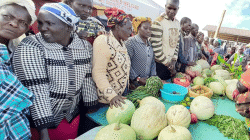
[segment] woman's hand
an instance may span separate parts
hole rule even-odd
[[[248,104],[242,104],[240,105],[236,105],[236,110],[241,116],[245,117],[250,118],[250,116],[249,111],[250,113],[249,109],[250,105]]]
[[[40,132],[41,136],[41,140],[50,140],[48,132],[48,129],[46,127],[44,130],[43,128]]]
[[[146,82],[147,78],[140,78],[138,82],[142,85],[146,85]]]
[[[110,106],[112,110],[113,106],[114,105],[117,109],[119,105],[121,108],[122,106],[121,102],[125,104],[124,98],[125,99],[127,98],[122,96],[118,95],[116,96],[110,101]]]

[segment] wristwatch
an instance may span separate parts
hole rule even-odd
[[[140,81],[140,77],[137,77],[136,80],[138,83]]]

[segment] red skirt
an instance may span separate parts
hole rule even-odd
[[[79,115],[70,123],[68,123],[66,119],[63,119],[60,123],[56,129],[48,129],[48,133],[49,133],[50,140],[62,140],[75,139],[77,136],[78,128],[80,119],[80,115]],[[37,130],[36,128],[31,128],[31,133],[32,135],[31,140],[40,140],[40,134]]]

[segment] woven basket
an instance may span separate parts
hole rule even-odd
[[[189,89],[188,93],[190,97],[205,96],[209,98],[212,98],[210,97],[214,94],[213,93],[212,89],[209,88],[205,86],[201,85],[197,85],[193,86],[193,87]],[[206,93],[200,94],[196,93],[190,89],[197,89],[201,88],[206,91],[204,92]]]

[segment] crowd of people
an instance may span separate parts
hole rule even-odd
[[[40,139],[44,140],[73,139],[97,125],[91,120],[87,118],[85,114],[95,112],[101,106],[109,104],[111,108],[121,106],[128,94],[139,86],[146,84],[147,77],[156,76],[160,77],[163,83],[167,82],[178,72],[185,72],[187,67],[196,65],[196,61],[200,59],[206,60],[212,65],[216,64],[216,59],[220,56],[229,63],[233,65],[234,55],[238,53],[235,65],[247,67],[250,61],[249,54],[250,50],[243,46],[236,46],[230,47],[219,39],[210,39],[199,31],[199,26],[186,16],[179,21],[175,17],[179,8],[179,0],[167,0],[165,7],[166,11],[154,21],[147,17],[136,17],[132,18],[122,10],[115,8],[107,8],[104,12],[108,19],[107,26],[111,31],[105,31],[105,26],[95,18],[91,17],[93,5],[93,0],[64,0],[59,3],[46,3],[40,9],[36,17],[35,12],[36,8],[32,0],[5,0],[0,2],[0,101],[0,139]],[[31,26],[37,20],[39,33],[35,34],[29,31]]]

